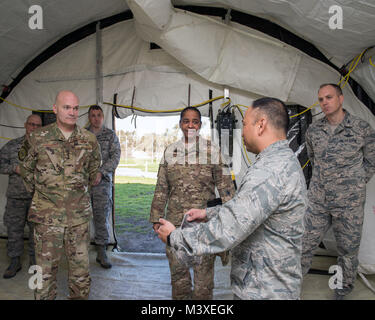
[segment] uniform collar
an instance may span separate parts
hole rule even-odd
[[[53,122],[52,128],[54,135],[57,139],[57,140],[66,141],[66,140],[61,130],[57,125],[57,122],[55,122],[54,124]],[[78,135],[79,129],[79,128],[76,124],[74,128],[74,129],[69,139],[67,140],[69,140],[73,138]]]
[[[105,129],[104,125],[102,126],[100,130],[96,133],[94,133],[94,132],[91,125],[86,129],[89,131],[93,133],[97,136],[101,134],[102,134]]]
[[[339,131],[345,127],[352,127],[353,125],[352,118],[350,113],[344,109],[342,110],[346,113],[345,114],[344,118],[341,123],[339,123],[337,127]],[[318,125],[328,132],[330,132],[329,125],[330,127],[330,124],[326,116],[322,119],[322,120]]]
[[[345,116],[342,122],[341,123],[343,126],[348,127],[353,127],[353,123],[352,118],[350,113],[344,109],[345,115]]]
[[[270,145],[261,152],[256,156],[256,161],[260,159],[261,158],[268,156],[268,155],[276,152],[277,151],[286,147],[289,147],[289,141],[285,139],[283,140],[281,140],[277,141]]]

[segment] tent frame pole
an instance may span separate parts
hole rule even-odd
[[[96,104],[98,105],[102,105],[103,101],[103,72],[102,68],[103,64],[102,47],[102,33],[100,23],[100,21],[96,23]]]
[[[116,239],[115,224],[115,176],[116,168],[113,173],[112,186],[112,229],[114,240],[114,246],[112,250],[113,251],[121,251],[121,249],[118,244],[117,237]],[[115,117],[116,119],[117,110],[115,106],[113,106],[112,109],[112,128],[116,133],[116,126]],[[117,93],[115,93],[113,97],[113,104],[116,105],[117,103]]]

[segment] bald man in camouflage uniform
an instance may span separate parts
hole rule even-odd
[[[231,249],[232,255],[231,284],[235,299],[299,299],[302,281],[301,262],[302,237],[304,229],[303,220],[307,203],[307,192],[304,176],[297,158],[289,147],[286,135],[289,121],[285,106],[281,101],[271,98],[262,98],[253,102],[253,106],[247,110],[243,124],[243,137],[247,150],[257,155],[254,163],[248,168],[234,197],[223,205],[205,209],[192,209],[187,212],[188,220],[208,221],[186,229],[176,228],[168,221],[160,219],[159,237],[166,242],[179,260],[188,263],[192,256],[199,256]]]
[[[35,299],[55,299],[57,292],[57,282],[56,278],[59,262],[64,249],[68,262],[69,273],[68,286],[70,299],[87,299],[90,291],[89,258],[88,252],[89,240],[89,220],[92,213],[89,190],[90,183],[94,181],[101,162],[100,147],[94,135],[88,131],[77,126],[79,108],[77,96],[69,91],[62,91],[57,96],[53,109],[56,115],[57,121],[34,132],[30,136],[30,150],[21,165],[21,174],[29,191],[35,190],[28,216],[29,220],[35,223],[34,231],[36,262],[42,269],[42,289],[36,288]]]
[[[104,268],[111,268],[112,266],[106,254],[106,247],[109,241],[109,228],[108,219],[111,212],[113,201],[112,194],[113,174],[119,163],[121,154],[121,149],[118,137],[114,131],[103,126],[104,118],[103,111],[100,106],[95,105],[90,107],[88,114],[90,125],[88,130],[95,134],[100,146],[102,159],[102,164],[97,174],[96,181],[96,186],[92,187],[91,192],[91,198],[93,210],[93,217],[95,229],[95,242],[97,246],[97,256],[96,261]]]
[[[7,201],[4,217],[4,224],[7,228],[8,241],[7,244],[7,253],[11,260],[10,264],[3,276],[6,279],[14,277],[17,272],[21,270],[21,263],[20,258],[24,249],[24,242],[23,240],[25,223],[27,222],[29,229],[29,239],[28,244],[30,261],[30,265],[35,265],[35,257],[33,235],[33,224],[27,221],[27,215],[31,202],[32,194],[26,190],[20,175],[19,162],[19,152],[22,145],[29,135],[33,131],[42,125],[42,119],[37,115],[30,115],[27,119],[24,125],[27,133],[24,136],[11,140],[4,146],[0,149],[0,173],[9,175],[9,181],[6,195]],[[21,158],[26,155],[21,153]]]
[[[311,265],[313,253],[320,243],[328,229],[332,225],[336,241],[338,256],[337,262],[343,272],[343,287],[335,289],[335,299],[341,300],[352,291],[357,273],[358,258],[364,214],[364,207],[366,195],[366,184],[371,178],[375,171],[375,132],[368,123],[344,110],[342,104],[344,99],[340,87],[334,84],[325,84],[320,87],[318,95],[320,104],[325,117],[313,123],[306,132],[306,143],[308,155],[313,167],[313,173],[309,189],[309,204],[305,220],[306,228],[303,244],[303,255],[302,260],[303,274],[307,273]]]
[[[219,149],[209,141],[199,137],[194,144],[186,145],[183,139],[167,147],[165,151],[159,167],[157,183],[153,200],[151,207],[150,222],[158,224],[160,218],[164,217],[164,212],[167,204],[166,218],[178,226],[182,223],[184,213],[193,206],[203,208],[207,206],[207,201],[215,199],[215,185],[223,202],[230,200],[234,194],[234,186],[227,168],[223,165]],[[191,280],[189,268],[179,263],[167,246],[166,253],[169,261],[172,289],[172,299],[179,300],[187,299],[202,300],[212,299],[212,292],[214,285],[214,267],[215,255],[206,255],[199,265],[194,265],[194,290],[191,289]]]

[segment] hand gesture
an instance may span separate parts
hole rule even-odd
[[[187,218],[186,216],[187,221],[191,222],[192,221],[201,222],[205,221],[207,216],[206,213],[206,209],[190,209],[190,210],[186,212]]]
[[[157,230],[158,236],[165,244],[167,241],[167,237],[172,231],[176,229],[176,227],[170,222],[166,220],[161,218],[159,221],[160,225],[158,229]]]

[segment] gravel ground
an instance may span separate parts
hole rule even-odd
[[[118,223],[129,223],[135,227],[143,229],[139,232],[127,231],[116,232],[116,236],[118,244],[122,252],[133,252],[156,253],[165,253],[165,246],[163,242],[157,237],[157,234],[155,234],[149,221],[145,220],[141,220],[132,218],[123,218],[118,220]]]

